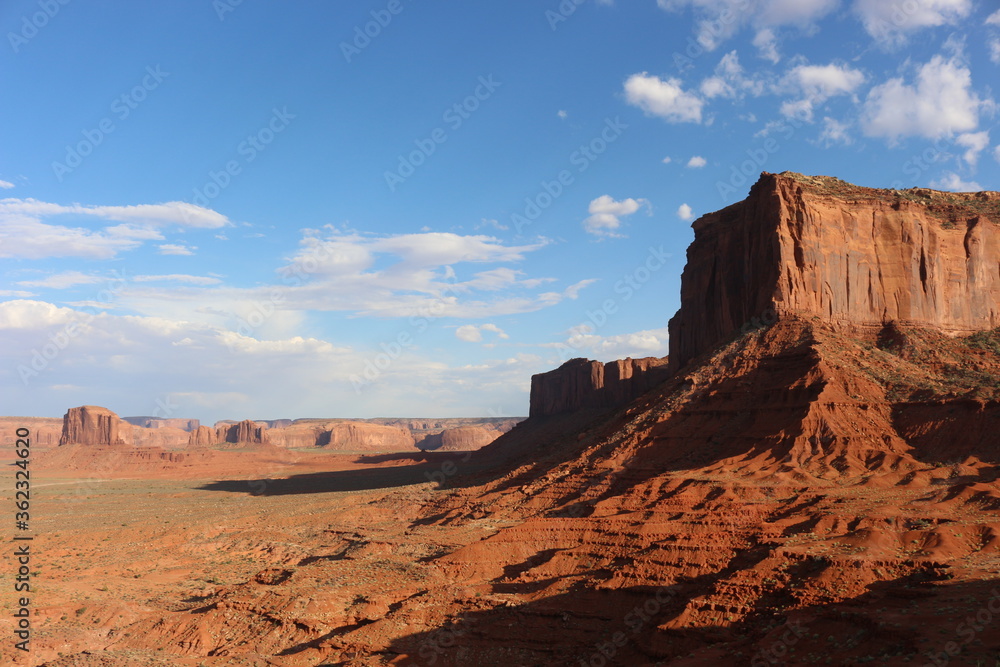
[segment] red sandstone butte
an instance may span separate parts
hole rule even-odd
[[[126,433],[130,434],[131,426],[119,418],[117,414],[106,408],[88,405],[69,409],[64,416],[62,434],[59,441],[60,446],[70,444],[99,445],[129,445],[131,438],[126,438]]]
[[[234,444],[270,444],[270,441],[267,427],[258,424],[251,420],[244,420],[235,424],[219,426],[216,431],[216,441],[223,442]]]
[[[744,200],[694,221],[695,240],[688,249],[681,290],[681,308],[669,323],[669,368],[677,370],[698,354],[733,337],[756,318],[790,315],[817,317],[832,324],[857,329],[872,329],[894,320],[904,325],[928,326],[955,335],[1000,327],[1000,192],[950,193],[919,189],[899,191],[858,187],[830,177],[811,177],[789,172],[776,174],[764,173]]]

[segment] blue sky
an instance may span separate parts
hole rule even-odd
[[[401,0],[350,3],[213,0],[118,4],[113,12],[88,3],[35,0],[0,5],[0,229],[0,370],[6,414],[55,416],[80,403],[104,405],[123,415],[226,418],[525,415],[530,377],[577,355],[601,360],[667,354],[667,321],[677,308],[679,280],[694,218],[743,198],[761,170],[824,174],[875,187],[927,186],[953,190],[1000,189],[1000,155],[995,84],[1000,66],[1000,3],[968,0],[591,0],[436,3]]]

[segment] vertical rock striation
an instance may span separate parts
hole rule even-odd
[[[669,324],[670,368],[675,371],[697,355],[732,337],[757,317],[790,315],[816,317],[854,331],[873,330],[891,321],[934,328],[953,335],[1000,327],[1000,192],[954,193],[917,189],[901,191],[863,188],[829,177],[813,177],[787,172],[780,174],[763,173],[745,200],[694,221],[695,239],[687,252],[687,263],[682,276],[681,307]]]

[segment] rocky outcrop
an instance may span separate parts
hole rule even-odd
[[[262,426],[251,420],[245,420],[232,425],[219,427],[216,432],[216,441],[234,444],[270,444],[268,430],[266,426]]]
[[[281,427],[272,427],[268,432],[272,444],[289,448],[315,447],[319,444],[325,433],[329,428],[329,424],[313,423],[294,424],[289,419],[280,421],[288,421],[289,425]]]
[[[217,434],[215,430],[206,426],[200,426],[189,434],[188,448],[209,447],[217,442]]]
[[[121,419],[135,426],[151,429],[166,428],[171,428],[178,429],[189,432],[195,431],[199,426],[201,422],[197,419],[175,418],[161,418],[145,416],[137,417],[123,417]]]
[[[490,428],[474,426],[465,426],[451,429],[446,429],[439,433],[428,435],[415,445],[420,449],[426,451],[475,451],[491,443],[501,435],[500,431]]]
[[[351,451],[355,450],[368,451],[413,451],[415,444],[414,438],[409,431],[401,428],[358,422],[343,422],[332,424],[331,428],[322,435],[319,444],[330,449]]]
[[[62,433],[59,442],[60,446],[71,444],[96,445],[131,445],[131,426],[119,418],[117,414],[106,408],[95,406],[82,406],[69,409],[63,419]]]
[[[677,370],[697,355],[749,328],[789,315],[818,318],[853,331],[874,331],[890,321],[935,328],[949,334],[967,333],[1000,327],[1000,192],[960,194],[918,189],[899,191],[858,187],[830,177],[813,177],[787,172],[780,174],[763,173],[746,200],[694,221],[695,240],[688,250],[681,288],[681,308],[669,323],[670,369]]]
[[[648,356],[647,358],[618,360],[605,364],[580,358],[572,359],[553,371],[532,376],[529,417],[537,417],[582,410],[603,410],[621,405],[644,393],[667,377],[667,360]]]

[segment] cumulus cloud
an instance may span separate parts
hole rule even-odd
[[[974,168],[978,162],[979,154],[989,146],[989,131],[982,131],[975,133],[965,133],[958,136],[955,141],[956,144],[967,149],[961,158],[970,166]]]
[[[845,145],[851,144],[854,140],[850,137],[849,128],[847,124],[830,117],[823,117],[823,128],[820,134],[820,142],[827,146],[838,144]]]
[[[0,180],[0,189],[11,189],[15,187],[16,186],[12,183],[4,180]]]
[[[572,330],[565,343],[559,343],[549,346],[562,349],[567,346],[578,353],[577,356],[585,356],[607,361],[629,357],[638,358],[652,356],[659,357],[666,356],[668,349],[668,327],[640,331],[631,333],[603,336],[596,334],[589,325],[582,325]]]
[[[702,168],[707,164],[707,160],[701,156],[692,156],[687,163],[687,167],[692,168]]]
[[[853,94],[866,79],[863,73],[848,66],[833,63],[826,65],[799,65],[789,71],[784,80],[784,84],[797,92],[801,99],[783,102],[780,110],[784,116],[812,122],[814,108],[834,96]]]
[[[880,43],[892,46],[899,46],[906,42],[911,34],[921,29],[955,24],[969,15],[973,8],[972,0],[909,0],[905,2],[889,2],[885,0],[854,0],[853,9],[868,33]]]
[[[705,102],[695,94],[683,89],[680,81],[675,78],[663,79],[644,72],[631,75],[624,84],[624,90],[628,103],[641,109],[647,114],[657,116],[671,123],[689,122],[700,123],[702,119],[702,108]]]
[[[641,207],[650,205],[648,200],[628,198],[618,202],[608,195],[603,195],[591,201],[589,209],[590,216],[583,223],[584,228],[588,233],[600,236],[615,237],[619,236],[618,231],[621,225],[621,218],[631,215],[638,211]]]
[[[971,192],[980,191],[983,189],[981,185],[974,181],[965,181],[957,174],[953,172],[945,172],[941,178],[931,183],[931,187],[943,190],[958,192]]]
[[[464,325],[457,328],[454,335],[460,340],[467,342],[481,342],[483,339],[483,332],[490,332],[496,334],[497,338],[504,339],[509,339],[509,335],[500,328],[494,324],[489,323],[481,325]]]
[[[697,40],[705,49],[712,50],[747,26],[754,28],[759,36],[764,31],[775,28],[790,27],[809,30],[816,22],[837,8],[840,0],[759,0],[753,3],[742,0],[658,0],[658,6],[669,11],[679,11],[690,7],[695,12]],[[761,43],[767,45],[763,48],[755,41],[755,45],[765,54],[776,57],[776,37],[773,31],[759,39]]]
[[[995,38],[991,38],[988,42],[989,56],[990,60],[994,63],[1000,65],[1000,39]]]
[[[933,139],[974,130],[979,123],[979,111],[985,104],[972,89],[970,70],[955,60],[938,55],[918,69],[915,82],[908,84],[901,78],[893,78],[871,89],[865,101],[862,117],[862,129],[867,136],[886,138],[892,143],[905,136],[920,136]]]
[[[751,44],[758,49],[758,56],[763,59],[775,64],[779,62],[781,58],[777,48],[777,38],[774,31],[769,28],[758,30]]]
[[[686,203],[684,203],[679,206],[677,213],[678,217],[683,220],[688,221],[692,220],[694,216],[692,208]]]
[[[703,80],[699,89],[702,95],[709,100],[718,97],[724,98],[741,99],[747,94],[758,96],[765,92],[766,87],[762,78],[748,76],[739,61],[737,51],[731,51],[722,57],[715,69],[713,75]]]

